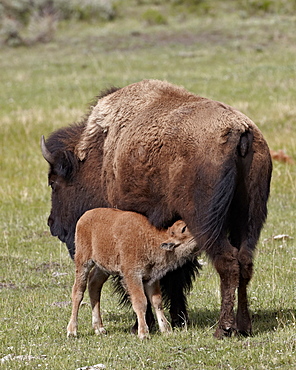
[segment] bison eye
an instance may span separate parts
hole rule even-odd
[[[52,180],[48,182],[50,183],[48,184],[54,192],[55,189],[56,187],[56,182]]]
[[[181,231],[181,233],[184,233],[186,230],[186,226],[184,226]]]

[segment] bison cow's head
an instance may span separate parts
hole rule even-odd
[[[51,199],[52,205],[50,214],[48,220],[48,225],[53,236],[57,236],[61,241],[66,243],[71,257],[73,258],[75,253],[74,239],[76,223],[83,213],[87,210],[103,205],[100,199],[100,189],[96,182],[95,176],[100,177],[98,173],[94,174],[85,163],[79,161],[72,150],[69,151],[57,133],[51,136],[46,143],[43,135],[41,141],[41,150],[43,156],[50,166],[48,177],[48,184],[52,190]]]

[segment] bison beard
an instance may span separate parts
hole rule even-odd
[[[267,214],[267,204],[272,166],[268,147],[257,126],[247,117],[230,106],[194,95],[179,87],[161,81],[146,80],[120,89],[111,91],[98,99],[82,122],[56,131],[46,141],[42,140],[42,154],[50,165],[49,184],[52,188],[52,207],[48,222],[52,233],[66,243],[72,259],[75,251],[74,240],[75,225],[80,216],[87,210],[98,207],[111,207],[143,213],[157,228],[165,228],[171,225],[178,219],[184,219],[200,247],[209,257],[220,276],[222,301],[219,323],[215,335],[221,337],[236,331],[246,335],[251,333],[251,323],[248,307],[246,289],[252,275],[253,253]],[[183,326],[188,320],[186,296],[200,267],[194,256],[185,266],[166,275],[161,281],[164,297],[169,305],[173,325]],[[233,307],[237,288],[238,292],[238,310],[235,318]],[[150,306],[147,312],[148,322],[152,325],[154,321]]]

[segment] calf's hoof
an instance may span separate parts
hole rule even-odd
[[[99,327],[101,328],[95,328],[94,330],[96,335],[106,335],[107,333],[106,329],[103,327]]]
[[[147,320],[147,316],[146,315],[146,320],[149,330],[149,332],[153,331],[155,327],[155,320],[153,315],[151,316],[149,316],[149,320]],[[131,330],[131,334],[137,334],[138,332],[138,321],[136,320],[134,325],[132,326]]]
[[[144,340],[149,339],[149,329],[147,325],[143,326],[138,329],[138,337],[140,340]]]
[[[172,333],[172,329],[170,325],[168,324],[160,328],[160,332],[163,334],[168,334]]]
[[[67,330],[67,338],[73,337],[77,337],[77,331],[75,330],[76,331],[71,331]]]
[[[150,337],[149,333],[145,333],[143,334],[138,334],[138,337],[141,341],[150,339]]]
[[[68,338],[72,336],[75,337],[77,336],[77,326],[72,324],[71,322],[70,322],[67,327],[67,336]]]

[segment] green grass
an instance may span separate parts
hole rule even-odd
[[[212,336],[217,322],[220,302],[219,279],[210,264],[206,264],[189,297],[189,311],[191,322],[187,330],[176,330],[169,336],[162,336],[157,332],[153,333],[150,340],[143,343],[129,333],[134,317],[132,312],[119,306],[108,282],[104,288],[102,303],[107,336],[97,337],[92,333],[90,308],[88,304],[81,308],[78,339],[66,339],[66,328],[71,309],[69,303],[74,274],[74,269],[65,246],[51,236],[46,223],[50,208],[50,190],[47,186],[47,165],[40,154],[39,141],[42,134],[46,136],[55,129],[79,120],[94,97],[102,89],[111,85],[121,86],[147,78],[157,78],[181,85],[198,94],[233,105],[245,113],[258,124],[272,149],[282,149],[296,161],[296,66],[295,61],[296,51],[295,16],[268,14],[243,18],[239,12],[226,12],[213,15],[168,14],[166,25],[144,25],[141,15],[147,10],[147,5],[139,5],[129,11],[133,16],[124,16],[111,23],[60,23],[55,40],[48,44],[40,44],[30,48],[2,48],[0,55],[0,160],[1,172],[0,195],[0,359],[9,354],[15,356],[30,355],[36,358],[9,359],[0,365],[6,369],[74,369],[83,366],[101,363],[109,369],[291,369],[296,362],[296,287],[295,283],[296,259],[296,166],[275,162],[269,206],[269,216],[259,241],[255,264],[255,274],[249,288],[250,308],[253,316],[254,336],[250,338],[233,338],[217,341]],[[295,239],[273,240],[273,235],[286,234]]]

